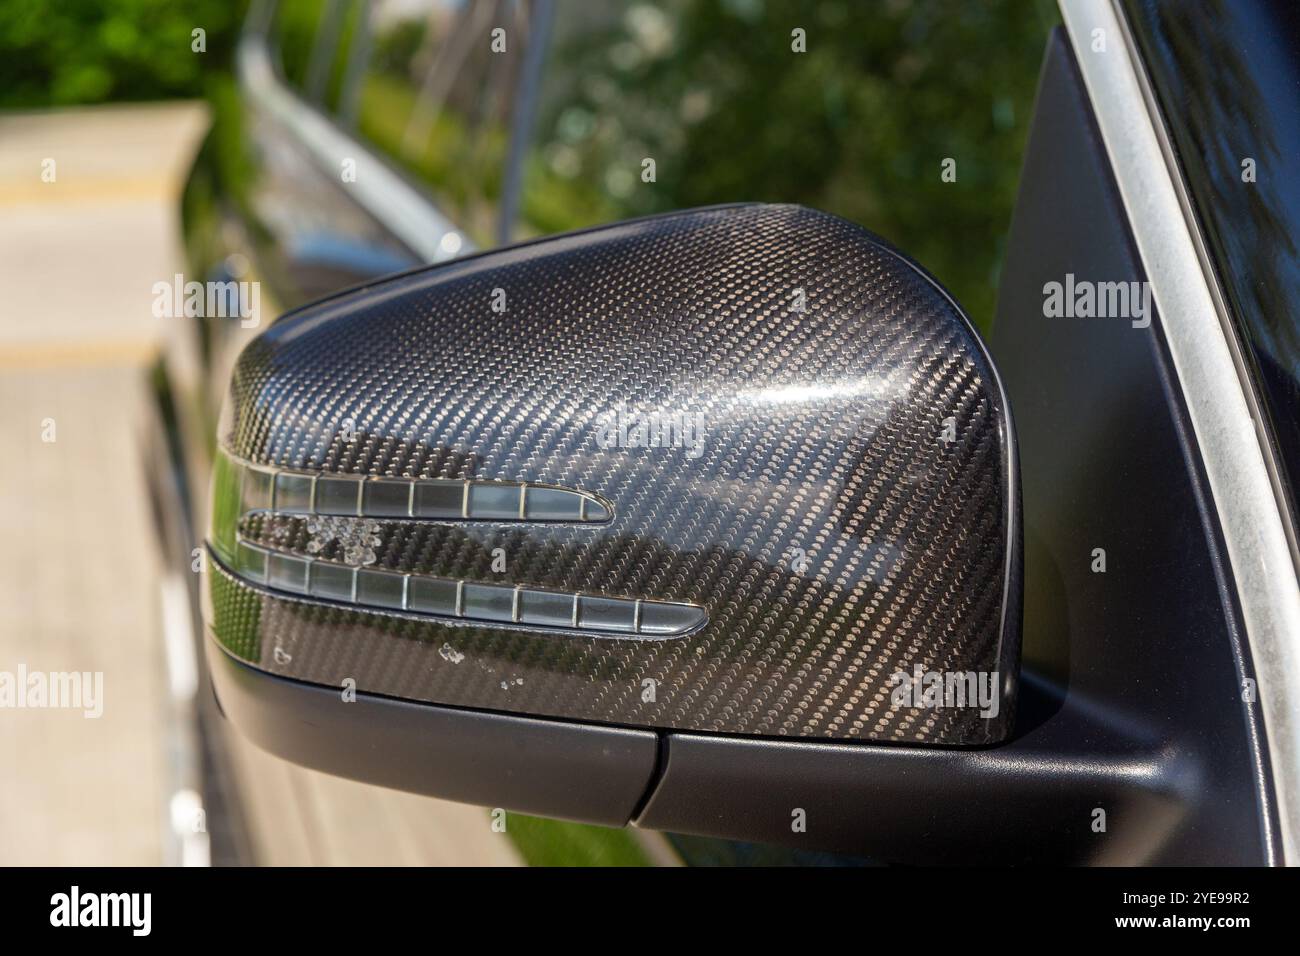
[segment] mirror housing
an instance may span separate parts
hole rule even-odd
[[[219,432],[204,602],[213,675],[225,711],[258,743],[299,762],[378,783],[525,811],[619,825],[637,817],[666,773],[666,741],[720,734],[789,750],[799,761],[887,747],[982,747],[1006,740],[1014,718],[1019,657],[1020,534],[1014,427],[994,366],[968,319],[932,277],[884,242],[849,222],[797,206],[739,205],[673,213],[506,248],[350,290],[282,317],[240,355]]]

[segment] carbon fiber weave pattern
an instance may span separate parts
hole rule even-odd
[[[233,454],[256,464],[348,475],[542,482],[601,496],[613,504],[613,520],[597,525],[379,519],[368,527],[375,568],[575,592],[687,602],[708,610],[704,628],[673,640],[600,637],[361,610],[252,587],[212,561],[207,593],[209,633],[231,653],[275,674],[413,700],[621,724],[741,734],[807,736],[941,744],[984,744],[1005,737],[1013,714],[1019,618],[1015,520],[1014,448],[1008,410],[986,354],[967,321],[931,279],[861,227],[803,207],[748,205],[676,213],[533,243],[398,277],[285,315],[245,350],[237,365],[218,440]],[[894,674],[923,670],[999,672],[1002,697],[996,718],[973,709],[893,703]],[[239,532],[258,545],[337,560],[342,547],[298,514],[247,517]]]

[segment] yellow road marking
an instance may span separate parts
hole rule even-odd
[[[73,342],[40,342],[9,344],[0,344],[0,369],[15,370],[98,366],[143,365],[150,363],[159,351],[159,344],[151,340],[102,340]]]
[[[64,179],[51,183],[44,183],[36,179],[30,182],[0,181],[0,206],[33,204],[101,202],[131,202],[145,200],[171,200],[179,194],[180,182],[173,176],[155,176],[151,177],[137,177],[81,179]]]

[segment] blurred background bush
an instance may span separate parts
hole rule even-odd
[[[516,238],[697,205],[757,200],[805,203],[859,222],[893,242],[939,276],[985,331],[991,326],[1001,259],[1046,32],[1058,19],[1053,0],[990,0],[984,3],[832,0],[664,0],[660,3],[561,0],[557,8],[525,169]],[[424,184],[444,210],[482,246],[494,243],[509,120],[508,84],[493,72],[518,69],[517,57],[490,63],[484,32],[495,23],[521,22],[528,4],[499,0],[280,1],[274,5],[273,29],[278,66],[293,87],[319,86],[318,103]],[[236,97],[228,75],[237,34],[248,5],[240,0],[68,0],[58,3],[0,0],[0,110],[203,96],[212,101],[222,125]],[[363,15],[371,33],[368,61],[351,107],[339,103],[347,52]],[[637,188],[636,171],[645,155],[658,162],[655,188]],[[307,76],[324,31],[331,48],[319,82]],[[420,113],[432,72],[443,71],[435,109]],[[788,38],[793,23],[809,36],[807,54],[791,56]],[[177,56],[200,27],[206,32],[203,56]],[[939,163],[948,156],[957,160],[958,184],[942,182]],[[471,48],[467,56],[443,52],[456,43]]]
[[[229,68],[231,51],[246,5],[242,0],[5,0],[0,0],[0,109],[25,109],[124,101],[141,101],[205,95],[208,76]],[[205,30],[206,53],[202,56],[176,56],[174,51],[191,49],[193,30]]]

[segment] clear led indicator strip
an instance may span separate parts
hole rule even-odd
[[[222,450],[218,454],[214,487],[212,546],[218,557],[247,582],[293,594],[381,610],[398,611],[469,621],[586,632],[596,635],[657,639],[676,637],[696,630],[706,621],[706,611],[695,605],[638,598],[565,592],[371,568],[290,553],[248,541],[238,531],[243,518],[255,513],[336,519],[346,518],[454,522],[605,524],[614,517],[611,504],[590,493],[550,485],[476,480],[367,478],[266,467],[246,462]]]

